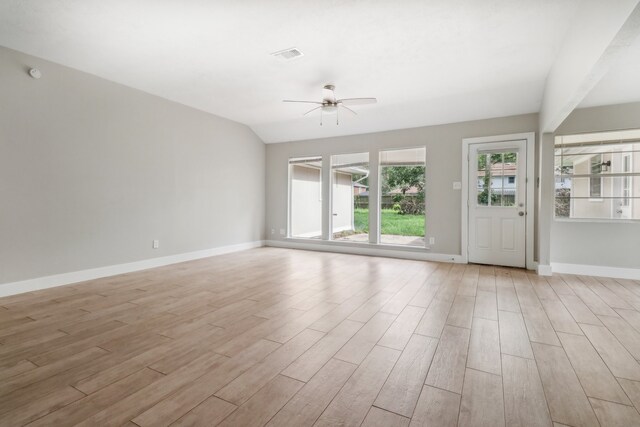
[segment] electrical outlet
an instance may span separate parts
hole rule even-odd
[[[275,229],[272,228],[271,230],[271,234],[274,235],[275,233]]]
[[[453,182],[453,189],[456,190],[461,190],[462,186],[461,182]]]
[[[285,235],[285,229],[282,229],[281,227],[280,231],[280,235],[283,236]]]
[[[431,245],[435,244],[435,237],[429,237],[429,244]]]
[[[158,249],[159,247],[159,240],[153,240],[153,245],[151,246],[155,249]]]

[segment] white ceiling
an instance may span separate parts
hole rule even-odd
[[[581,103],[578,107],[582,108],[640,101],[640,36],[634,42],[611,66],[610,70],[590,92]]]
[[[156,95],[247,124],[267,143],[361,133],[518,114],[539,111],[545,80],[580,0],[404,0],[400,1],[354,0],[297,1],[293,0],[109,0],[5,0],[0,3],[0,44],[112,80]],[[338,97],[378,97],[377,105],[356,107],[359,116],[343,115],[339,126],[328,116],[319,127],[319,113],[301,117],[309,106],[281,103],[282,99],[320,100],[323,84],[334,83]],[[295,46],[306,55],[291,62],[281,62],[269,53]]]

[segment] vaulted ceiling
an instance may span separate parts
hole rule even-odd
[[[0,3],[0,44],[249,125],[266,143],[370,132],[519,114],[539,111],[547,76],[582,0],[420,0],[384,1],[376,0],[270,1],[150,0],[6,0]],[[358,116],[342,114],[339,127],[331,116],[320,126],[319,111],[302,117],[308,105],[282,103],[283,99],[319,100],[325,83],[335,84],[337,97],[378,97],[378,104],[356,107]],[[288,62],[277,59],[269,53],[296,46],[305,56]]]
[[[638,38],[630,45],[629,49],[612,63],[608,72],[597,84],[581,103],[580,108],[631,102],[636,102],[640,100],[640,38]]]

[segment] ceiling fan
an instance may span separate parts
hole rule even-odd
[[[339,125],[339,115],[338,113],[340,109],[344,109],[354,114],[358,114],[349,107],[351,106],[369,104],[373,104],[377,102],[376,98],[352,98],[336,99],[334,85],[328,84],[323,87],[323,97],[322,102],[310,101],[284,100],[283,102],[299,103],[318,104],[317,106],[302,115],[306,115],[316,110],[320,109],[321,113],[320,120],[320,125],[322,125],[322,115],[336,113],[336,124]]]

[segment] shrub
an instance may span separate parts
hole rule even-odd
[[[555,208],[555,217],[570,217],[570,202],[571,190],[568,188],[562,188],[560,189],[556,189]]]
[[[394,196],[394,201],[393,210],[401,214],[421,215],[425,213],[424,194],[422,191],[415,196],[397,195]]]

